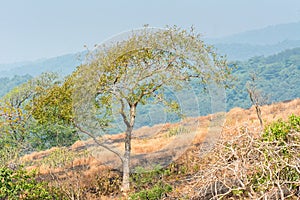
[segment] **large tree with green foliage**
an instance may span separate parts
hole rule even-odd
[[[132,131],[134,129],[137,110],[141,104],[148,104],[161,103],[168,107],[170,111],[180,111],[180,103],[169,96],[165,95],[166,90],[179,91],[188,88],[191,81],[204,85],[214,82],[219,84],[225,87],[227,79],[230,77],[230,70],[227,65],[226,60],[217,56],[211,47],[204,44],[199,34],[196,34],[193,29],[189,31],[174,27],[169,27],[165,29],[157,30],[146,28],[136,32],[132,32],[126,39],[107,45],[99,46],[95,51],[90,53],[90,58],[86,64],[79,67],[74,76],[74,121],[77,127],[83,132],[93,137],[98,144],[107,147],[95,137],[100,133],[105,133],[113,121],[116,121],[116,115],[119,115],[125,127],[125,137],[124,141],[125,149],[124,153],[111,150],[118,155],[122,161],[123,167],[123,190],[128,192],[130,185],[129,181]]]

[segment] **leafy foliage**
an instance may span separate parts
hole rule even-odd
[[[38,88],[38,95],[32,99],[32,104],[31,108],[33,117],[41,124],[71,124],[71,120],[73,119],[72,99],[73,91],[72,84],[73,86],[72,77],[68,77],[63,81],[57,81],[49,88]]]
[[[167,185],[161,183],[161,182],[157,182],[152,188],[147,190],[143,190],[130,196],[131,199],[134,200],[153,200],[162,199],[165,194],[172,191],[172,187],[171,186],[167,184]]]
[[[16,170],[13,170],[9,168],[3,167],[0,170],[0,198],[4,200],[7,199],[26,199],[30,200],[41,199],[58,199],[59,195],[55,189],[48,187],[46,183],[40,182],[35,181],[35,173],[29,173],[21,168]]]
[[[276,122],[274,122],[268,126],[264,133],[262,137],[263,137],[264,140],[272,142],[273,141],[284,141],[289,142],[287,141],[292,139],[294,138],[289,138],[290,134],[291,131],[295,131],[299,132],[300,130],[300,117],[294,116],[296,115],[292,115],[288,118],[290,119],[286,122],[279,120]]]
[[[31,100],[31,104],[27,106],[27,110],[31,112],[33,118],[36,122],[36,125],[32,128],[32,132],[33,136],[31,140],[32,144],[38,149],[45,149],[49,148],[53,146],[68,146],[72,144],[79,139],[76,129],[72,125],[73,116],[73,112],[72,105],[73,107],[72,96],[73,94],[71,78],[67,77],[65,81],[56,81],[51,87],[47,88],[37,88],[38,94],[34,96]]]
[[[168,27],[167,29],[159,31],[154,31],[145,29],[136,34],[132,34],[127,40],[105,47],[100,46],[98,51],[92,52],[90,56],[90,63],[79,68],[75,77],[76,81],[75,103],[77,121],[83,125],[86,121],[86,127],[96,120],[90,116],[97,116],[98,126],[105,127],[113,120],[123,121],[120,110],[128,110],[124,113],[129,120],[129,107],[136,104],[140,107],[151,104],[158,104],[172,111],[179,111],[179,103],[175,97],[167,94],[170,91],[174,92],[186,89],[191,81],[200,86],[204,85],[211,81],[214,81],[224,85],[230,78],[230,70],[225,59],[216,55],[211,47],[204,44],[200,36],[192,30],[188,31],[175,27]],[[97,104],[96,109],[94,108],[95,104]]]
[[[11,151],[13,149],[16,154],[29,152],[33,150],[39,150],[48,148],[53,146],[66,145],[72,144],[79,137],[76,137],[75,130],[64,123],[53,123],[53,121],[47,121],[47,123],[40,123],[34,118],[34,114],[37,112],[35,107],[38,102],[36,101],[36,97],[45,95],[45,91],[51,90],[55,90],[59,85],[59,79],[56,74],[48,73],[49,74],[44,74],[21,85],[16,87],[3,97],[0,102],[0,125],[1,133],[0,142],[6,149]],[[62,106],[71,106],[61,103]]]
[[[170,175],[170,170],[168,169],[164,169],[159,166],[155,166],[152,170],[145,170],[145,169],[141,167],[137,167],[134,174],[133,174],[131,178],[132,180],[133,186],[136,192],[131,195],[130,196],[131,199],[136,200],[140,199],[141,200],[152,199],[150,200],[161,199],[167,193],[172,191],[172,187],[164,181],[164,177]]]

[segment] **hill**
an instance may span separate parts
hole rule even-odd
[[[22,76],[28,74],[34,77],[39,75],[44,72],[57,72],[61,74],[62,75],[67,75],[69,74],[76,69],[76,67],[83,63],[85,53],[84,52],[80,52],[80,53],[69,54],[51,58],[38,60],[29,62],[25,62],[6,64],[0,64],[0,77],[12,77],[16,75]]]
[[[300,40],[285,40],[280,42],[272,44],[267,44],[265,45],[261,44],[257,44],[235,43],[218,43],[214,44],[214,46],[219,54],[224,55],[226,55],[229,60],[246,60],[256,56],[268,56],[279,53],[280,52],[289,49],[300,47]]]
[[[278,43],[283,41],[290,40],[300,40],[300,22],[294,22],[296,23],[291,23],[275,25],[266,27],[261,29],[252,30],[240,33],[235,34],[225,37],[210,40],[214,43],[223,43],[227,44],[234,43],[244,44],[261,45],[269,45]]]
[[[266,27],[261,29],[253,30],[248,31],[220,38],[207,38],[206,41],[210,44],[214,45],[217,49],[219,53],[227,55],[229,60],[245,60],[255,56],[267,56],[278,53],[287,49],[291,49],[293,48],[300,47],[300,22],[295,22],[297,23],[292,23],[275,25]]]
[[[263,100],[267,103],[279,102],[292,99],[299,98],[300,90],[300,48],[296,48],[281,52],[277,54],[265,57],[264,56],[254,57],[245,61],[238,61],[230,64],[233,65],[234,63],[238,66],[233,72],[233,74],[237,79],[231,83],[235,88],[226,90],[226,111],[227,111],[235,107],[250,108],[251,104],[246,88],[247,83],[250,81],[250,74],[255,73],[257,78],[256,82],[257,90],[262,93]],[[203,91],[203,87],[196,84],[192,84],[193,93],[186,93],[176,94],[176,98],[178,98],[185,114],[188,116],[194,117],[202,115],[203,116],[212,113],[212,103],[209,93]],[[149,126],[168,121],[173,122],[177,120],[176,116],[165,113],[163,109],[159,106],[147,105],[146,106],[140,105],[143,107],[140,112],[137,118],[136,127]],[[15,86],[24,82],[31,78],[31,75],[19,76],[21,77],[3,78],[0,79],[1,86],[3,92],[0,95],[3,95]],[[69,58],[70,63],[75,56],[76,55],[70,55],[66,57],[62,57],[59,59],[63,62],[64,58]],[[117,133],[124,129],[122,127],[116,126],[118,127],[110,132]],[[66,69],[63,71],[72,70],[72,67]],[[51,64],[55,64],[55,58]],[[42,70],[38,72],[37,69],[36,73],[40,73]],[[195,108],[196,103],[198,106]]]
[[[33,77],[27,74],[22,76],[16,75],[14,75],[14,76],[10,78],[8,77],[4,77],[0,78],[0,89],[1,87],[0,93],[0,97],[4,96],[7,93],[15,87],[21,84],[26,82],[32,78]]]
[[[257,88],[262,94],[262,96],[266,102],[270,103],[283,101],[298,98],[300,93],[300,88],[298,87],[300,84],[300,48],[294,48],[296,49],[287,50],[277,54],[271,56],[265,57],[262,56],[258,57],[254,57],[246,61],[241,61],[235,62],[238,68],[232,73],[237,77],[237,81],[234,84],[236,89],[229,90],[227,94],[227,105],[229,109],[236,107],[248,108],[250,105],[246,88],[247,82],[251,81],[250,80],[250,74],[255,74],[257,79],[255,85],[256,83]]]
[[[173,192],[169,192],[169,199],[183,197],[190,197],[200,192],[197,190],[190,190],[187,188],[196,188],[208,179],[204,180],[198,175],[203,171],[209,171],[210,169],[205,168],[209,162],[213,162],[209,157],[211,149],[207,149],[206,143],[216,144],[222,140],[234,140],[244,134],[243,129],[255,135],[259,134],[259,123],[257,119],[254,107],[246,110],[239,108],[234,108],[228,112],[221,130],[222,134],[216,137],[211,137],[212,132],[208,131],[215,126],[215,121],[220,114],[194,118],[189,118],[181,122],[173,124],[162,124],[151,127],[144,127],[135,131],[133,135],[133,152],[132,167],[138,166],[142,166],[146,168],[156,166],[157,164],[167,167],[169,175],[164,174],[161,178],[168,182],[174,188]],[[77,142],[69,148],[53,148],[47,151],[37,152],[24,156],[20,161],[30,170],[34,169],[38,170],[40,179],[50,181],[55,185],[59,186],[64,193],[72,192],[81,197],[90,199],[105,198],[101,195],[106,195],[105,199],[119,199],[121,194],[118,191],[118,181],[120,166],[120,162],[117,157],[105,150],[100,148],[91,140]],[[268,105],[262,107],[262,114],[266,124],[268,124],[275,120],[281,119],[285,120],[292,114],[300,115],[300,99],[296,100]],[[122,143],[125,134],[118,134],[116,135],[108,135],[104,137],[108,145],[113,146],[118,149],[123,148]],[[189,143],[185,142],[187,137],[195,138]],[[180,129],[185,131],[174,134],[174,130]],[[148,178],[143,181],[152,182]],[[158,170],[154,173],[161,173]],[[201,156],[206,159],[202,160]]]

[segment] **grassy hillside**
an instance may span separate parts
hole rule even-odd
[[[132,192],[145,191],[149,195],[153,195],[160,191],[166,192],[164,199],[182,198],[189,199],[210,199],[207,197],[215,194],[207,188],[206,192],[202,192],[210,183],[215,184],[214,180],[229,182],[228,177],[238,177],[243,174],[235,175],[230,174],[232,165],[226,163],[235,152],[221,150],[226,143],[228,147],[235,148],[237,144],[249,145],[253,142],[260,142],[256,139],[259,134],[259,126],[254,107],[247,110],[239,108],[232,109],[227,114],[219,136],[214,138],[214,143],[210,139],[211,130],[215,126],[214,121],[219,115],[194,118],[189,118],[179,123],[157,125],[153,127],[146,127],[136,130],[133,135],[133,150],[132,169],[136,168],[132,176],[137,178],[133,183],[134,187]],[[119,192],[120,182],[120,161],[108,151],[100,148],[91,140],[77,142],[69,148],[53,148],[47,151],[37,152],[24,156],[20,161],[30,170],[34,169],[38,170],[40,179],[50,181],[52,185],[58,186],[65,195],[77,194],[78,199],[118,199],[123,195]],[[265,124],[270,124],[274,121],[280,119],[287,120],[291,114],[300,115],[300,100],[298,99],[288,102],[262,106],[262,114]],[[108,135],[104,137],[107,144],[121,150],[124,134],[117,135]],[[229,197],[242,195],[245,190],[240,189],[240,193],[236,193],[233,188],[228,189],[223,185],[217,185],[216,190],[219,194],[224,193]],[[210,172],[217,167],[222,167],[228,180],[223,180],[221,176]],[[204,148],[208,142],[215,145],[214,154],[209,153],[211,149]],[[244,146],[240,149],[231,149],[243,153],[247,150],[248,146]],[[217,160],[213,160],[223,155],[230,156]],[[160,180],[162,185],[158,186],[153,182]],[[146,169],[154,169],[153,173],[148,174]],[[188,136],[194,138],[186,143]],[[256,151],[253,146],[247,151]],[[245,159],[237,155],[236,159]],[[250,180],[241,177],[241,181]],[[243,163],[238,164],[238,160],[234,163],[242,166]],[[152,188],[159,187],[159,191]],[[157,192],[151,194],[152,189]],[[271,189],[268,195],[273,194]],[[204,180],[201,176],[207,176]],[[172,190],[166,189],[171,186]],[[252,138],[251,142],[247,138]],[[246,169],[244,165],[242,169]]]

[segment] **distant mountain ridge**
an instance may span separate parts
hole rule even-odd
[[[44,72],[57,72],[62,75],[67,75],[71,73],[78,66],[83,63],[85,52],[78,52],[80,53],[68,54],[56,57],[46,59],[42,59],[30,62],[25,62],[6,64],[0,64],[0,78],[3,77],[12,77],[16,75],[23,76],[28,74],[34,77],[39,75]]]
[[[223,55],[227,55],[228,60],[246,60],[256,56],[268,56],[279,53],[286,50],[300,47],[300,40],[286,40],[275,44],[263,45],[254,45],[252,44],[234,43],[229,44],[225,43],[220,43],[214,44],[214,46],[219,54]]]
[[[300,22],[296,22],[294,23],[282,24],[265,27],[265,28],[248,31],[221,38],[206,38],[205,41],[209,44],[211,44],[216,47],[218,54],[227,55],[228,60],[246,60],[252,57],[257,56],[267,56],[278,53],[285,50],[300,47]]]
[[[252,30],[236,34],[235,34],[225,37],[213,39],[214,38],[208,39],[208,42],[217,43],[223,43],[227,44],[236,43],[244,44],[259,45],[269,45],[274,44],[288,40],[300,40],[300,22],[294,22],[296,23],[291,23],[275,25],[266,27],[261,29]]]

